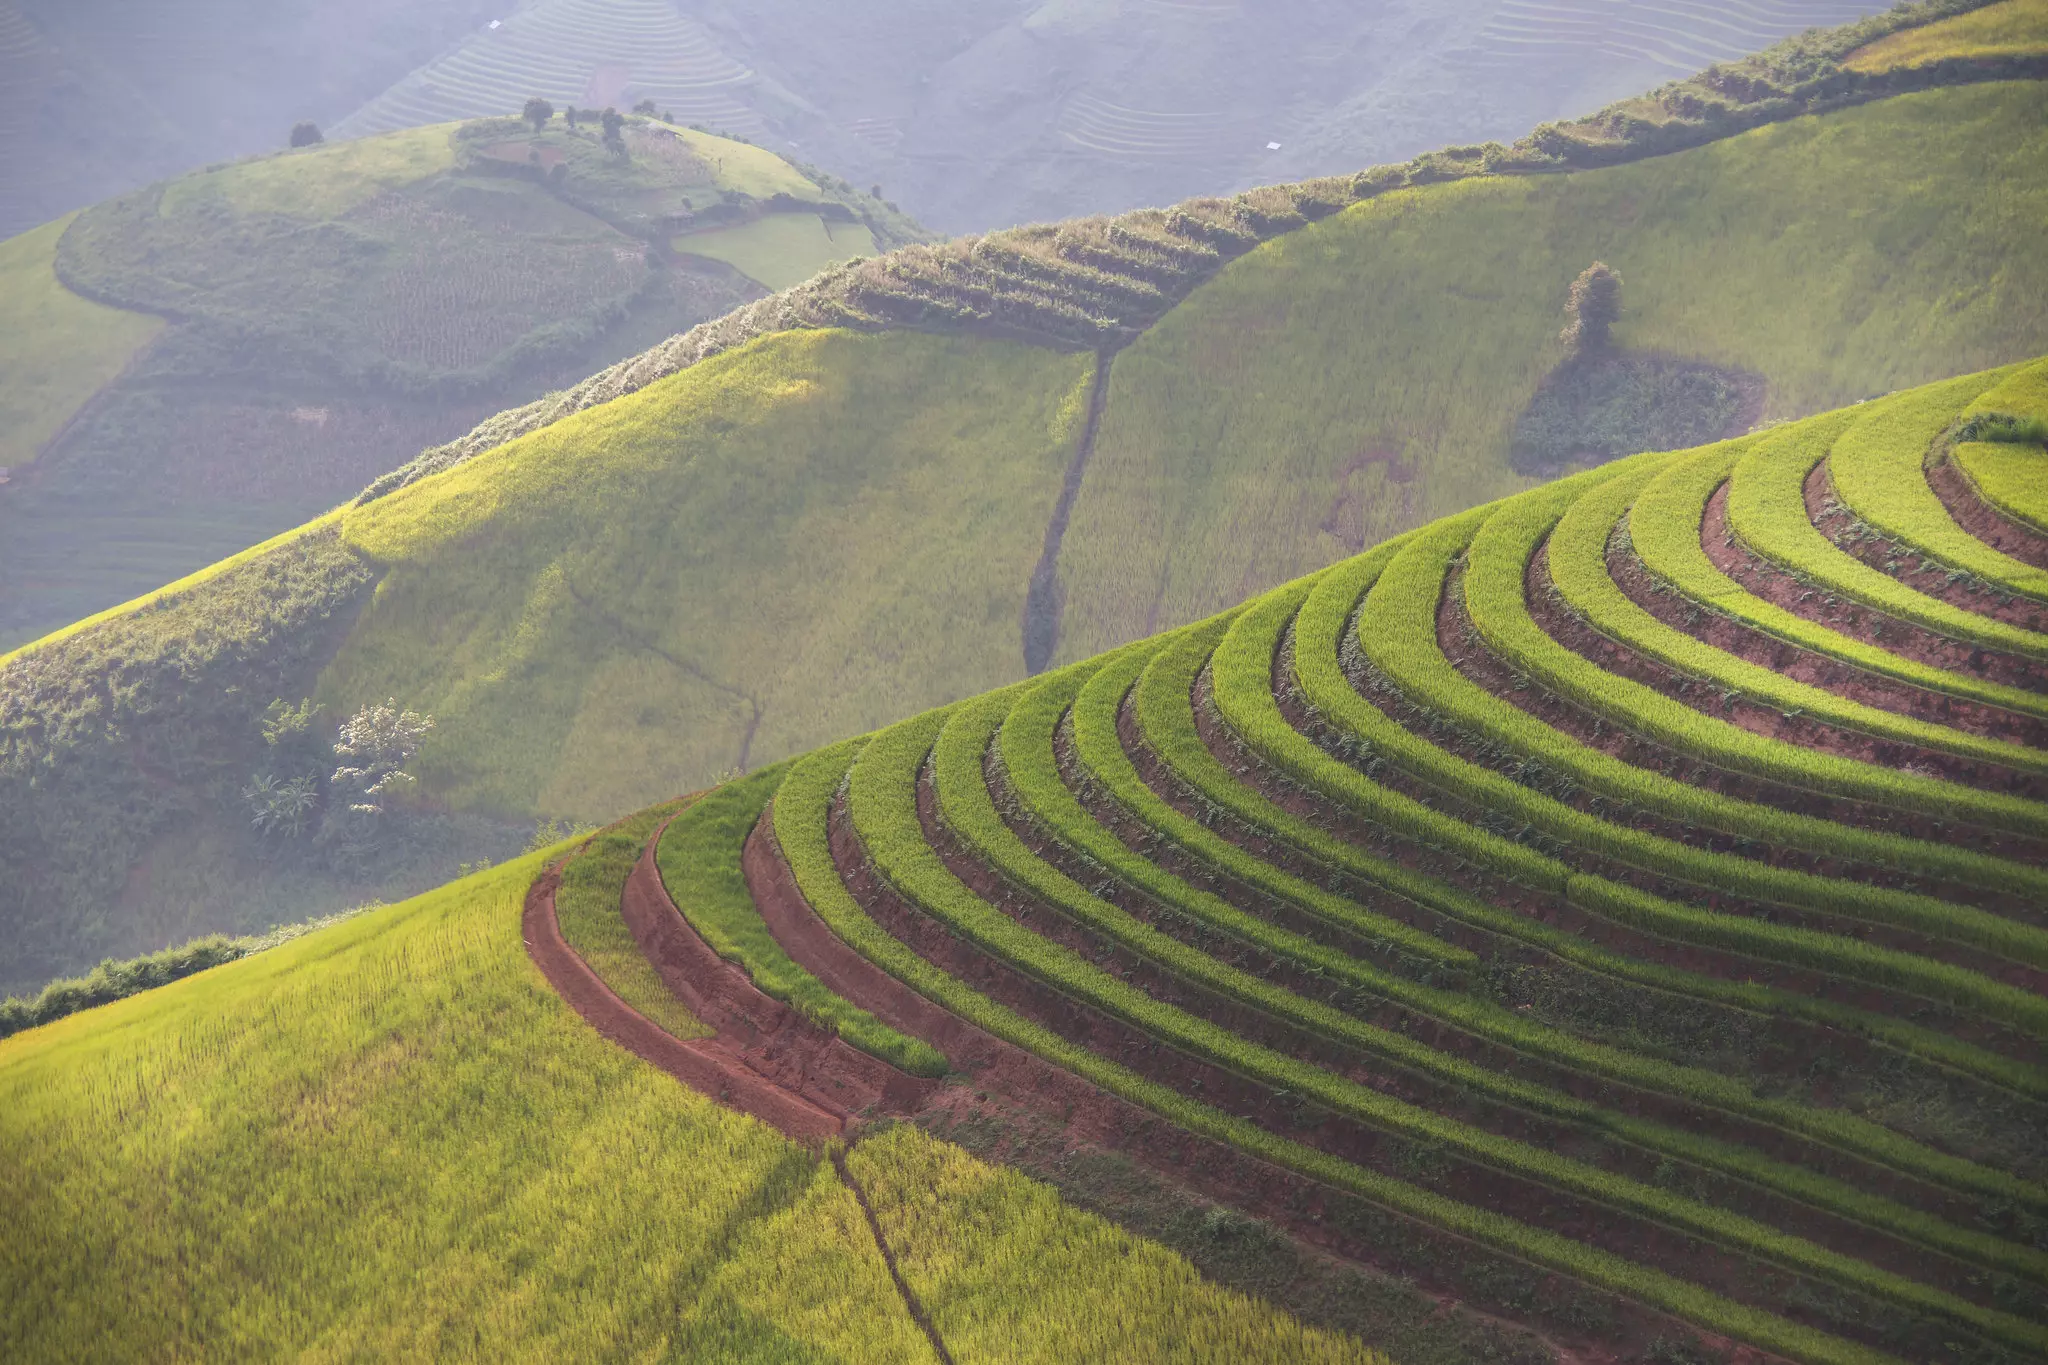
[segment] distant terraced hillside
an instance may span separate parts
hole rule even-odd
[[[1603,54],[1612,58],[1652,63],[1680,75],[1736,58],[1804,28],[1844,25],[1861,17],[1868,8],[1851,0],[1802,4],[1773,0],[1742,4],[1718,4],[1687,0],[1651,5],[1614,0],[1503,0],[1475,40],[1480,53],[1505,65],[1547,56]]]
[[[565,105],[626,108],[647,99],[676,121],[745,136],[759,136],[765,125],[753,102],[760,97],[755,73],[723,54],[700,21],[683,17],[668,0],[534,0],[474,35],[450,53],[415,72],[335,126],[338,136],[355,137],[429,123],[482,116],[519,105],[535,94]]]
[[[2048,216],[2048,125],[2032,58],[1843,74],[1869,29],[1810,40],[1531,138],[1244,196],[891,251],[749,305],[432,450],[301,532],[0,661],[0,822],[13,989],[209,927],[239,932],[335,905],[315,846],[254,833],[245,789],[266,769],[265,707],[311,699],[328,724],[387,698],[435,717],[412,768],[423,830],[463,821],[605,820],[676,791],[1192,620],[1440,516],[1532,486],[1514,442],[1567,374],[1619,375],[1616,401],[1552,423],[1566,468],[1657,444],[1680,445],[2048,350],[2037,225]],[[1596,258],[1622,276],[1622,314],[1597,358],[1559,340],[1564,297]],[[1690,375],[1711,390],[1703,427],[1637,421],[1662,372]],[[103,701],[93,678],[135,680]]]
[[[783,154],[827,164],[861,184],[878,183],[925,221],[955,232],[1128,208],[1338,172],[1448,143],[1510,138],[1539,122],[1575,116],[1650,85],[1740,56],[1816,26],[1843,24],[1882,8],[1869,0],[1768,0],[1740,5],[1622,0],[1463,0],[1351,7],[1188,0],[1013,5],[989,0],[940,6],[909,0],[851,7],[783,0],[718,11],[655,0],[534,0],[407,77],[342,124],[350,134],[475,114],[536,90],[557,101],[624,107],[645,97],[685,121],[758,139]]]

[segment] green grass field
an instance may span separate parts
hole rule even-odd
[[[813,215],[777,214],[741,227],[718,229],[677,238],[673,244],[679,253],[723,261],[772,291],[798,284],[834,263],[876,254],[872,232],[863,224],[835,223]]]
[[[1206,614],[1405,528],[1526,486],[1505,462],[1513,422],[1564,350],[1556,339],[1566,287],[1591,260],[1604,260],[1625,279],[1619,344],[1691,357],[1766,377],[1765,419],[1793,417],[2048,348],[2041,315],[2022,301],[2048,294],[2048,257],[2027,248],[2048,206],[2048,95],[2034,82],[1934,91],[1757,130],[1701,148],[1614,168],[1552,177],[1483,179],[1393,193],[1265,245],[1227,268],[1116,359],[1101,435],[1061,555],[1067,601],[1060,658],[1073,659]]]
[[[521,947],[519,905],[544,855],[534,855],[221,968],[0,1042],[0,1185],[11,1215],[0,1257],[0,1346],[13,1359],[104,1361],[290,1353],[323,1357],[931,1361],[931,1348],[902,1305],[854,1195],[822,1157],[697,1095],[606,1043],[551,994]],[[1002,1334],[1025,1310],[1040,1359],[1187,1360],[1173,1342],[1228,1342],[1264,1358],[1369,1361],[1367,1353],[1201,1281],[1181,1261],[910,1129],[855,1148],[852,1162],[917,1286],[943,1324],[986,1347],[961,1359],[1010,1358]],[[119,1206],[121,1218],[80,1216]]]
[[[72,220],[68,217],[0,243],[0,315],[8,320],[0,335],[0,459],[0,470],[25,467],[88,399],[118,376],[135,354],[160,332],[162,320],[106,307],[73,295],[57,280],[52,266],[58,240]]]
[[[1091,369],[1088,359],[1009,343],[898,334],[793,333],[767,339],[523,438],[451,472],[343,514],[344,540],[386,570],[375,596],[319,684],[323,700],[400,694],[439,719],[417,770],[428,794],[465,806],[596,819],[696,785],[736,764],[758,765],[845,732],[1016,676],[1024,588],[1081,421]]]
[[[368,139],[330,143],[284,152],[180,178],[167,185],[158,210],[167,217],[199,211],[210,201],[218,200],[238,214],[275,214],[310,220],[334,219],[383,193],[424,180],[456,164],[455,134],[456,123],[427,126]]]

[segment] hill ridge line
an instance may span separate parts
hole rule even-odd
[[[698,325],[565,390],[495,416],[368,485],[356,502],[368,502],[568,416],[629,393],[768,334],[825,326],[867,331],[924,330],[1018,340],[1065,349],[1118,349],[1136,339],[1230,261],[1281,235],[1395,190],[1476,177],[1551,174],[1613,166],[1693,148],[1778,122],[1935,87],[2012,79],[2048,79],[2048,56],[1959,57],[1873,72],[1848,68],[1844,59],[1880,38],[1975,10],[1996,0],[1909,0],[1893,9],[1838,28],[1811,31],[1571,121],[1545,123],[1514,143],[1443,147],[1399,163],[1124,213],[1010,228],[934,244],[917,244],[829,268],[811,280]]]

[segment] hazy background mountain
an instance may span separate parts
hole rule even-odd
[[[650,99],[682,121],[742,135],[884,193],[932,228],[955,232],[1118,209],[1396,160],[1438,144],[1516,137],[1542,121],[1579,113],[1814,25],[1837,24],[1884,7],[1873,0],[1764,0],[1737,8],[1690,0],[1380,0],[1344,6],[1310,0],[885,0],[854,6],[811,0],[414,0],[366,0],[345,6],[308,0],[195,0],[141,7],[108,0],[0,0],[0,236],[172,173],[277,146],[300,118],[345,136],[511,111],[529,94],[596,108]]]

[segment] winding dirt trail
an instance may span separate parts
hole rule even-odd
[[[666,824],[648,841],[623,890],[620,910],[638,946],[673,994],[716,1033],[709,1039],[677,1039],[627,1004],[574,952],[561,933],[554,903],[561,871],[552,869],[529,889],[522,924],[529,955],[557,993],[604,1036],[718,1102],[768,1122],[792,1138],[811,1144],[844,1134],[866,1113],[910,1114],[924,1106],[938,1082],[911,1076],[854,1048],[759,990],[740,968],[722,960],[682,917],[662,882],[654,857]]]
[[[522,924],[528,954],[557,993],[602,1035],[698,1091],[767,1122],[798,1141],[820,1143],[843,1132],[843,1118],[756,1073],[723,1034],[709,1039],[678,1040],[624,1002],[567,944],[560,932],[554,898],[560,883],[560,871],[550,870],[528,891]]]

